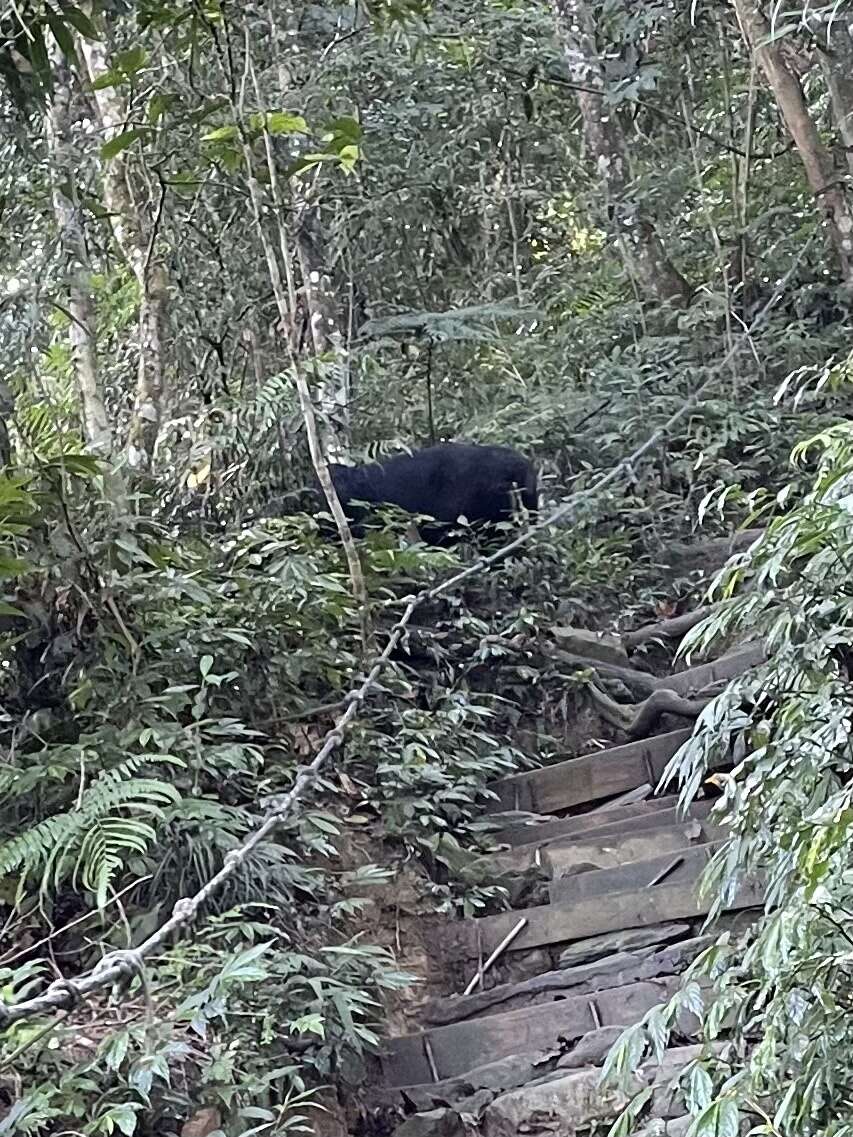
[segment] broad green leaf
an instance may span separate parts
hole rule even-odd
[[[328,141],[339,140],[341,145],[358,145],[363,139],[363,130],[358,120],[350,116],[343,116],[333,120],[326,125],[323,140]]]
[[[30,566],[23,560],[0,552],[0,578],[13,578],[21,575],[27,571]],[[21,614],[13,609],[9,614]]]
[[[87,39],[97,41],[101,39],[101,35],[89,17],[79,7],[69,4],[61,3],[60,8],[66,21]]]
[[[123,72],[116,68],[111,68],[106,71],[98,75],[92,82],[92,90],[96,91],[118,86],[124,82],[126,78]]]
[[[688,1137],[738,1137],[739,1129],[739,1112],[735,1103],[730,1099],[723,1099],[712,1103],[696,1117],[688,1133]]]
[[[76,61],[77,57],[73,36],[71,32],[63,19],[47,8],[46,18],[52,34],[65,56],[72,61]]]
[[[326,1034],[324,1017],[320,1014],[314,1014],[306,1015],[291,1021],[288,1026],[292,1034],[313,1033],[324,1039]]]
[[[220,142],[233,140],[238,137],[238,128],[234,125],[224,125],[206,134],[202,135],[202,141],[207,142]]]
[[[303,116],[284,112],[270,112],[265,115],[260,114],[252,116],[252,126],[256,129],[265,129],[273,135],[308,134],[308,125]]]
[[[163,116],[175,99],[174,95],[162,93],[158,93],[153,95],[149,101],[147,112],[148,123],[156,125],[162,116]]]
[[[48,94],[53,94],[53,72],[51,67],[42,29],[37,23],[30,27],[31,40],[29,46],[29,59],[39,83]]]
[[[128,77],[132,77],[144,67],[148,58],[148,53],[143,47],[137,47],[117,53],[114,58],[114,65]]]
[[[112,159],[134,144],[137,140],[143,137],[145,132],[139,128],[133,128],[119,134],[103,145],[100,150],[100,155],[102,159],[107,160]]]

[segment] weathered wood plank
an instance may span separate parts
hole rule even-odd
[[[713,798],[695,801],[686,812],[678,807],[676,797],[659,798],[668,808],[653,808],[644,813],[632,813],[612,821],[606,820],[611,814],[590,814],[562,819],[534,828],[526,827],[519,833],[527,836],[527,840],[504,841],[514,848],[531,847],[543,847],[555,839],[572,838],[583,840],[598,840],[620,833],[638,834],[652,829],[668,827],[694,818],[703,822],[709,816],[714,804]],[[646,805],[657,805],[652,801]],[[576,822],[585,823],[580,825],[572,824]]]
[[[510,822],[502,829],[495,832],[495,839],[501,843],[513,846],[539,842],[551,836],[565,836],[574,835],[605,826],[612,826],[635,819],[642,819],[654,813],[675,809],[678,804],[678,795],[669,795],[634,803],[604,812],[595,809],[570,817],[555,818],[530,825],[522,821],[514,823]]]
[[[690,817],[635,831],[627,829],[603,834],[597,830],[577,837],[556,837],[547,842],[520,846],[478,858],[469,867],[469,872],[496,876],[507,873],[520,875],[538,865],[554,879],[582,863],[604,869],[647,859],[661,853],[682,849],[719,838],[722,830],[704,820]]]
[[[424,1022],[436,1025],[444,1025],[483,1016],[498,1009],[501,1013],[564,998],[567,991],[579,995],[681,972],[714,937],[705,935],[658,947],[633,950],[627,948],[605,958],[571,967],[548,971],[519,982],[502,984],[473,994],[433,1000],[422,1008]]]
[[[647,781],[657,783],[671,757],[693,732],[688,728],[590,754],[500,780],[490,787],[499,797],[489,807],[493,813],[505,809],[521,809],[545,814],[557,812],[578,805],[603,799],[636,787]]]
[[[433,1081],[425,1040],[435,1061],[439,1079],[453,1077],[485,1063],[518,1053],[554,1048],[560,1040],[573,1041],[599,1026],[628,1025],[638,1020],[651,1008],[669,998],[678,989],[678,977],[667,977],[599,991],[594,995],[573,996],[557,1002],[434,1028],[428,1031],[386,1041],[382,1057],[383,1079],[387,1086],[404,1086]]]
[[[644,861],[663,853],[672,854],[698,845],[721,840],[725,836],[721,827],[691,819],[683,823],[664,828],[658,828],[636,835],[623,833],[597,840],[554,841],[541,852],[541,863],[554,881],[584,864],[594,866],[599,870],[629,867],[635,862]]]
[[[483,954],[489,954],[524,916],[528,923],[507,950],[514,952],[554,944],[566,943],[600,934],[684,919],[695,919],[708,913],[708,900],[699,900],[692,885],[669,885],[664,884],[641,892],[626,892],[597,897],[567,904],[550,904],[449,925],[442,941],[442,948],[448,961],[476,961],[478,936],[482,937]],[[765,892],[759,884],[744,887],[728,910],[762,906]]]
[[[552,903],[567,903],[609,894],[660,886],[665,882],[652,886],[651,882],[660,874],[671,868],[664,880],[669,886],[696,884],[710,858],[722,844],[716,841],[668,852],[646,859],[607,868],[558,877],[552,880],[549,890]]]
[[[608,812],[623,807],[624,805],[643,802],[647,800],[652,795],[654,788],[650,783],[645,783],[634,789],[627,791],[606,803],[595,807],[595,812]]]

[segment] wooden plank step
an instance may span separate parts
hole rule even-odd
[[[492,784],[490,788],[497,794],[497,801],[490,803],[490,812],[512,809],[548,814],[558,812],[584,803],[597,801],[631,789],[646,782],[657,783],[668,762],[679,748],[692,735],[692,729],[684,729],[575,758],[536,770],[514,775]]]
[[[634,835],[654,829],[667,827],[692,819],[703,821],[707,819],[714,805],[714,798],[695,801],[686,812],[677,806],[677,798],[669,797],[661,800],[672,805],[665,809],[653,809],[644,814],[636,813],[612,822],[604,820],[612,815],[608,813],[594,814],[557,820],[553,823],[532,829],[526,827],[523,832],[531,836],[528,842],[515,841],[509,844],[513,849],[545,847],[556,839],[597,840],[623,833]],[[576,821],[585,821],[589,818],[601,819],[595,824],[578,826],[570,824]]]
[[[597,807],[589,812],[569,817],[556,817],[552,815],[533,815],[545,818],[537,823],[520,820],[516,822],[508,821],[504,828],[494,831],[494,839],[502,844],[517,845],[532,843],[552,835],[566,836],[636,818],[642,818],[652,813],[676,808],[678,801],[678,795],[667,795],[632,803],[614,808]],[[505,815],[511,817],[511,811]]]
[[[542,845],[527,845],[479,858],[470,867],[470,871],[496,876],[505,873],[524,873],[537,865],[554,880],[581,865],[591,865],[598,869],[614,868],[655,857],[659,853],[670,853],[721,838],[724,834],[720,827],[689,817],[683,821],[654,827],[641,832],[623,831],[601,835],[596,831],[577,837],[560,837]]]
[[[599,991],[592,995],[572,996],[557,1002],[433,1028],[424,1032],[388,1040],[383,1047],[382,1060],[383,1081],[390,1087],[417,1085],[455,1076],[489,1062],[519,1053],[557,1048],[561,1041],[572,1042],[600,1026],[627,1025],[637,1021],[650,1009],[671,997],[680,984],[677,975]]]
[[[566,904],[549,904],[448,925],[442,939],[442,949],[448,963],[459,962],[474,963],[478,957],[478,936],[481,940],[484,955],[490,954],[524,917],[528,923],[507,948],[509,952],[525,951],[533,948],[564,943],[606,933],[685,919],[696,919],[708,913],[710,901],[698,898],[693,884],[663,885],[640,892],[633,891],[596,897]],[[729,906],[728,910],[764,906],[764,889],[759,883],[745,886]]]
[[[736,651],[711,662],[657,679],[656,686],[661,689],[670,689],[681,695],[688,696],[697,692],[712,684],[729,680],[762,663],[766,658],[766,649],[763,643],[753,643],[740,648]]]
[[[541,973],[523,980],[502,984],[472,993],[436,999],[426,1004],[422,1010],[423,1021],[433,1025],[442,1025],[471,1019],[491,1013],[503,1013],[520,1008],[564,999],[568,993],[575,995],[595,993],[600,990],[682,972],[713,939],[710,934],[655,946],[636,949],[629,946],[597,960]],[[689,925],[680,925],[685,931]]]
[[[557,877],[552,880],[549,888],[551,903],[563,904],[631,889],[637,891],[661,886],[664,882],[668,885],[696,884],[711,857],[722,846],[722,841],[712,841],[617,866]],[[653,886],[652,882],[665,873],[664,879]]]

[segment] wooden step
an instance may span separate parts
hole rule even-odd
[[[505,873],[523,873],[538,865],[551,879],[559,877],[581,865],[591,865],[598,869],[610,869],[655,857],[659,853],[669,853],[723,838],[722,828],[694,818],[688,818],[680,822],[661,825],[637,832],[628,830],[602,834],[595,830],[578,838],[560,837],[539,845],[527,845],[479,858],[471,866],[471,870],[498,875]]]
[[[448,963],[476,964],[479,942],[484,955],[488,956],[525,917],[527,924],[507,948],[509,952],[525,951],[533,948],[566,943],[605,933],[685,919],[697,919],[709,911],[709,899],[698,899],[694,885],[664,884],[651,889],[612,894],[564,904],[551,904],[463,921],[448,926],[442,938],[442,951]],[[727,910],[763,906],[765,890],[759,883],[743,887]]]
[[[606,813],[561,819],[533,830],[525,829],[525,833],[531,834],[532,839],[528,842],[515,842],[510,846],[514,850],[544,848],[556,840],[597,841],[623,834],[634,835],[656,829],[667,828],[693,819],[703,821],[707,819],[714,805],[714,799],[694,801],[686,812],[675,804],[666,809],[650,810],[645,814],[635,814],[610,823],[603,820],[611,815]],[[568,823],[575,821],[581,821],[593,816],[601,819],[601,824],[577,827]],[[677,799],[670,797],[662,800],[676,804]]]
[[[559,812],[585,803],[597,801],[632,789],[647,782],[656,785],[669,761],[683,743],[690,738],[693,729],[684,729],[575,758],[536,770],[514,775],[492,784],[490,788],[497,794],[497,801],[490,803],[490,812],[510,809],[523,810],[545,814]]]
[[[551,902],[563,904],[630,890],[639,891],[661,886],[664,882],[670,886],[696,884],[711,857],[722,846],[722,841],[713,841],[625,864],[553,878],[549,889]],[[663,880],[657,880],[664,874]]]
[[[539,842],[551,836],[569,836],[606,826],[610,827],[637,818],[644,818],[652,813],[675,809],[678,804],[678,795],[667,795],[608,809],[600,807],[580,815],[559,818],[552,815],[537,815],[546,819],[535,824],[522,822],[508,824],[503,828],[494,832],[495,841],[513,846]]]
[[[561,1042],[570,1043],[601,1026],[628,1025],[637,1021],[648,1011],[674,994],[680,982],[676,975],[597,991],[594,995],[571,996],[560,1001],[434,1028],[424,1032],[388,1040],[383,1047],[382,1060],[383,1081],[390,1087],[411,1086],[460,1075],[487,1062],[519,1053],[557,1048]]]
[[[709,934],[643,948],[625,948],[597,960],[541,973],[523,980],[502,984],[472,993],[433,1000],[424,1006],[422,1012],[423,1020],[430,1025],[443,1025],[564,999],[568,994],[577,995],[594,993],[600,990],[682,972],[713,939]],[[680,925],[685,932],[689,925]]]

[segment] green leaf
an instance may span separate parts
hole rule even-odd
[[[118,86],[126,80],[124,75],[119,69],[111,68],[106,71],[98,75],[92,82],[92,90],[96,91]]]
[[[110,1040],[107,1047],[104,1056],[107,1067],[114,1072],[119,1070],[128,1052],[130,1041],[130,1036],[129,1032],[125,1030],[114,1036]]]
[[[344,116],[335,119],[327,124],[323,138],[324,141],[338,141],[340,146],[359,145],[363,138],[363,130],[358,120],[351,116]]]
[[[202,136],[202,142],[219,142],[230,141],[238,137],[238,131],[236,125],[226,125],[215,129]]]
[[[709,1072],[701,1065],[696,1063],[690,1071],[687,1079],[686,1092],[686,1098],[689,1110],[694,1113],[707,1108],[712,1099],[713,1089],[712,1081]]]
[[[739,1112],[735,1103],[730,1099],[722,1099],[711,1104],[699,1115],[695,1119],[688,1133],[688,1137],[738,1137],[739,1129]]]
[[[107,160],[112,159],[132,145],[136,140],[144,136],[144,131],[139,128],[134,128],[125,131],[113,138],[103,145],[100,150],[100,155],[102,159]]]
[[[283,112],[274,112],[266,116],[266,128],[270,134],[276,135],[289,134],[308,134],[308,126],[304,117]]]
[[[265,115],[259,114],[252,116],[252,126],[256,129],[266,129],[271,135],[307,134],[309,131],[307,123],[303,116],[284,112],[270,112]]]
[[[143,47],[136,47],[131,49],[117,53],[114,58],[114,64],[120,70],[129,78],[138,73],[145,65],[148,59],[148,53]]]
[[[55,40],[66,57],[75,62],[77,58],[73,36],[63,19],[47,8],[46,13],[47,21]]]
[[[42,30],[40,26],[34,24],[31,28],[32,41],[29,52],[29,59],[35,73],[41,85],[50,95],[53,91],[53,74]]]
[[[101,463],[96,457],[87,454],[71,453],[66,453],[46,464],[45,468],[60,471],[82,477],[96,476],[101,471]]]
[[[203,678],[207,676],[210,671],[214,661],[213,656],[209,655],[206,655],[201,658],[199,666],[200,668],[200,672]]]
[[[26,572],[29,566],[24,560],[6,554],[0,553],[0,578],[14,578]]]
[[[157,93],[150,98],[147,111],[147,117],[150,124],[155,125],[175,100],[175,96],[169,94]]]
[[[87,39],[96,41],[103,38],[87,14],[74,5],[61,3],[60,8],[66,21]]]
[[[4,601],[0,601],[0,616],[22,617],[25,618],[25,613],[14,606]]]
[[[291,1034],[312,1033],[317,1035],[321,1038],[325,1038],[325,1023],[322,1014],[308,1014],[290,1022],[289,1026]]]
[[[118,1104],[111,1107],[102,1120],[109,1119],[125,1137],[132,1137],[136,1130],[138,1121],[137,1107],[131,1104]]]
[[[336,836],[340,836],[340,829],[331,821],[327,818],[317,814],[308,814],[306,819],[313,827],[328,835]]]

